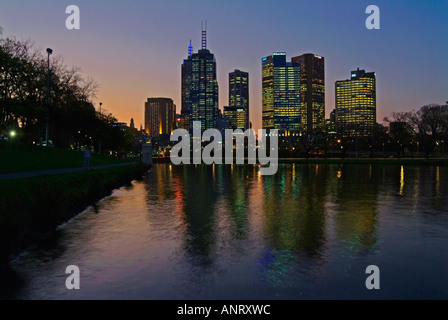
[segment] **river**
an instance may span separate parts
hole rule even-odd
[[[144,178],[118,190],[63,225],[47,240],[33,246],[15,258],[9,271],[0,276],[9,279],[0,291],[0,297],[8,299],[323,299],[448,299],[448,167],[422,166],[303,164],[281,164],[275,176],[261,176],[257,166],[218,165],[180,166],[157,164]],[[366,267],[375,264],[380,270],[380,290],[367,290],[366,283]],[[68,290],[65,285],[68,265],[77,265],[80,271],[80,290]]]

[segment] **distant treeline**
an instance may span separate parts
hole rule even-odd
[[[424,152],[427,156],[433,152],[447,152],[445,146],[448,141],[448,105],[429,104],[422,107],[418,111],[400,112],[394,112],[388,117],[384,117],[384,122],[389,123],[390,127],[389,133],[390,141],[395,147],[399,156],[406,151],[411,153],[418,152]]]

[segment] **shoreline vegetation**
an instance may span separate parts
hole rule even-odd
[[[77,215],[89,206],[94,204],[101,199],[111,194],[113,190],[129,184],[134,180],[142,179],[143,175],[152,167],[141,163],[96,170],[87,170],[80,172],[13,180],[6,179],[0,181],[0,266],[5,266],[9,263],[11,256],[20,252],[30,245],[44,239],[54,232],[58,225],[69,220]]]

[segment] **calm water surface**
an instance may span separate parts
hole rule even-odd
[[[56,234],[44,243],[34,246],[15,259],[8,277],[13,280],[1,292],[2,298],[37,299],[429,299],[448,299],[448,168],[410,166],[293,164],[281,165],[276,176],[261,176],[257,166],[176,166],[161,164],[154,167],[142,181],[134,181],[131,186],[122,188],[59,228]],[[67,265],[77,265],[81,271],[81,290],[68,291],[65,287]],[[380,267],[380,290],[367,291],[365,268],[372,264]]]

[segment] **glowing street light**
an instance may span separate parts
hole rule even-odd
[[[11,131],[10,134],[11,138],[15,137],[16,133],[15,131]]]

